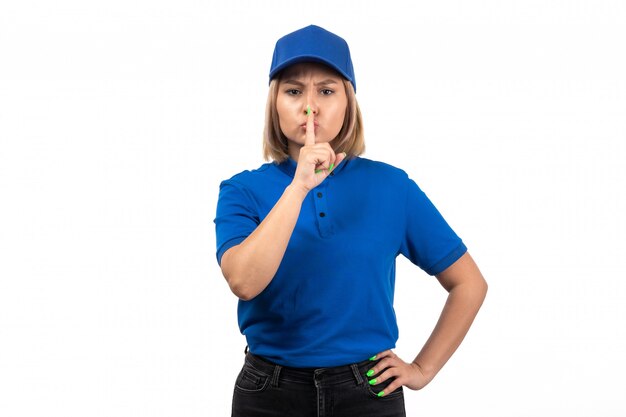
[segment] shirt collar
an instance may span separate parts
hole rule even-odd
[[[281,163],[273,162],[279,169],[288,175],[293,178],[295,176],[295,172],[297,167],[296,161],[290,157]],[[350,162],[350,157],[346,157],[331,173],[332,177],[342,171],[345,166]]]

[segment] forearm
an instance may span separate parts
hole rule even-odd
[[[252,233],[240,244],[226,251],[222,258],[222,270],[232,291],[240,298],[246,300],[253,298],[265,289],[274,276],[282,260],[292,233],[295,227],[306,193],[302,188],[290,185],[285,190],[280,198],[266,217]]]
[[[432,380],[456,350],[466,335],[476,315],[482,304],[488,287],[482,277],[472,282],[467,282],[456,286],[450,290],[447,300],[439,319],[431,335],[413,362],[417,365],[428,379]]]

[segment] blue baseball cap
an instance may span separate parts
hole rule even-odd
[[[270,81],[282,70],[289,66],[302,62],[319,62],[327,65],[338,72],[344,77],[351,82],[356,93],[356,84],[353,66],[348,45],[344,39],[318,26],[310,25],[282,37],[276,42],[269,77]]]

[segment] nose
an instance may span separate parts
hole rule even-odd
[[[317,115],[319,109],[318,108],[315,97],[315,89],[313,88],[309,88],[311,89],[307,89],[308,91],[306,95],[306,101],[304,104],[304,108],[303,110],[306,115],[307,112],[307,106],[310,106],[311,110],[313,114]]]
[[[318,113],[318,106],[311,102],[307,102],[309,103],[305,103],[303,110],[303,111],[306,116],[307,112],[307,107],[309,107],[310,105],[311,112],[315,115],[319,114]]]

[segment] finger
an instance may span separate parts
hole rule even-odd
[[[342,153],[337,154],[334,162],[334,167],[331,167],[330,171],[331,171],[335,168],[345,159],[347,155],[345,152],[340,152]]]
[[[330,174],[329,167],[330,166],[329,162],[324,160],[325,161],[320,161],[316,163],[315,169],[315,173],[318,174]]]
[[[402,372],[399,368],[395,367],[389,367],[381,370],[379,375],[374,374],[370,381],[370,385],[377,385],[383,383],[389,379],[400,376]]]
[[[400,378],[398,372],[390,369],[386,371],[381,375],[368,381],[371,386],[375,387],[381,384],[383,384],[381,388],[379,388],[378,392],[378,396],[383,396],[388,395],[397,389],[398,387],[403,385],[400,381],[399,383]],[[384,384],[384,383],[389,380],[388,384]]]
[[[317,144],[313,150],[311,154],[314,155],[316,167],[315,168],[317,174],[320,171],[325,171],[328,175],[334,167],[334,162],[336,159],[335,153],[328,143],[322,144]]]
[[[381,352],[374,356],[374,360],[380,359],[394,355],[395,354],[391,351],[393,350],[387,350],[382,352]]]
[[[390,368],[397,367],[399,363],[397,362],[401,359],[391,350],[387,350],[380,353],[369,359],[377,362],[375,364],[368,372],[368,377],[375,377],[382,373],[386,370]]]
[[[374,378],[377,380],[377,384],[385,380],[384,379],[388,378],[389,376],[383,379],[380,378],[384,375],[383,371],[393,367],[394,366],[393,359],[389,357],[385,358],[381,359],[376,363],[376,365],[369,369],[366,375],[370,378]]]
[[[370,377],[378,373],[380,368],[381,367],[375,366],[373,366],[368,370],[366,376]],[[377,366],[380,361],[381,357],[386,352],[381,352],[376,354],[370,358],[370,361],[378,361],[376,363]]]
[[[315,117],[313,112],[310,108],[310,106],[307,106],[307,121],[306,125],[305,146],[310,145],[315,145],[315,136],[314,117]]]
[[[378,393],[378,397],[383,397],[392,393],[401,386],[402,386],[402,384],[398,383],[398,379],[396,379],[391,383],[383,390]]]
[[[333,170],[336,162],[336,155],[333,149],[330,145],[329,143],[323,143],[324,147],[326,148],[328,152],[328,156],[327,161],[328,163],[327,168],[329,173]]]

